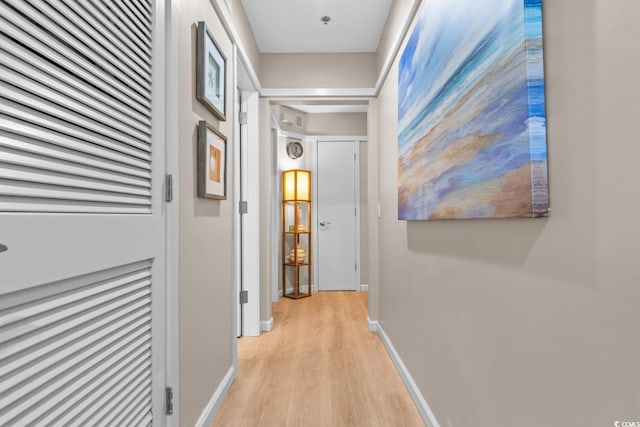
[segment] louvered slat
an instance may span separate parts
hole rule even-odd
[[[152,19],[152,14],[151,3],[147,2],[136,2],[135,5],[140,9],[141,9],[149,21]]]
[[[87,94],[66,83],[50,76],[32,63],[27,63],[11,55],[0,50],[0,62],[12,70],[0,69],[0,75],[6,82],[18,87],[36,89],[36,94],[52,102],[64,104],[66,108],[72,108],[77,112],[107,125],[123,131],[138,138],[148,138],[151,132],[150,126],[142,124],[122,113],[104,102],[104,97],[96,98],[96,94]],[[39,82],[34,85],[33,81]]]
[[[83,176],[140,186],[147,188],[151,186],[150,182],[151,176],[149,171],[141,168],[136,168],[116,163],[108,159],[87,155],[80,150],[74,151],[59,147],[52,148],[52,144],[43,144],[18,135],[6,133],[0,130],[0,144],[3,148],[0,158],[3,162],[42,168],[47,170],[63,172],[67,171],[71,175]],[[53,165],[62,164],[62,169]]]
[[[30,0],[34,7],[40,7],[42,11],[46,14],[50,13],[56,17],[56,21],[59,25],[63,25],[70,33],[75,34],[78,39],[82,40],[88,37],[97,42],[91,46],[96,50],[100,52],[101,56],[119,68],[126,68],[131,72],[140,76],[146,84],[142,86],[150,92],[151,75],[147,63],[146,67],[136,56],[131,54],[127,47],[111,37],[105,37],[100,30],[104,30],[102,26],[95,20],[90,20],[90,15],[81,9],[77,10],[69,7],[60,0],[49,0],[50,6],[39,2],[34,4],[32,0]],[[92,31],[83,30],[85,23],[91,27]],[[114,55],[113,52],[118,52],[118,55]]]
[[[122,117],[123,115],[138,123],[141,129],[146,130],[150,129],[150,118],[142,114],[123,102],[118,102],[108,95],[109,94],[116,96],[121,95],[114,91],[113,89],[97,79],[90,80],[82,79],[75,75],[66,72],[60,65],[35,54],[10,38],[6,38],[0,46],[0,52],[5,51],[4,55],[8,58],[12,57],[17,59],[16,63],[21,64],[27,64],[33,68],[37,68],[48,79],[48,83],[53,82],[58,85],[66,85],[66,87],[75,89],[79,93],[87,97],[93,98],[105,110],[110,109],[121,115],[113,117]],[[102,92],[107,92],[107,96]]]
[[[151,40],[150,33],[146,31],[143,27],[139,27],[131,18],[126,8],[123,8],[121,2],[117,0],[108,0],[104,1],[98,0],[89,0],[95,5],[98,3],[103,2],[112,13],[115,14],[117,22],[122,22],[126,28],[130,30],[134,35],[135,39],[148,49],[151,47]]]
[[[143,413],[140,408],[145,406],[149,403],[142,401],[137,407],[132,409],[129,417],[125,418],[120,425],[142,426],[146,426],[150,425],[151,419],[151,415],[147,413]]]
[[[106,413],[98,412],[88,415],[78,421],[84,425],[97,425],[97,421],[104,419],[104,425],[128,425],[137,426],[140,424],[130,423],[116,423],[110,419],[118,417],[116,416],[123,411],[125,405],[131,407],[136,416],[141,416],[145,415],[139,406],[142,402],[147,407],[150,403],[147,397],[139,392],[149,386],[147,378],[141,376],[130,382],[126,390],[123,390],[123,395],[115,396],[108,410],[102,411]],[[127,399],[127,396],[137,396],[133,399]]]
[[[94,402],[91,402],[96,411],[90,414],[80,411],[76,408],[69,412],[70,419],[77,418],[82,414],[86,414],[86,417],[92,417],[103,422],[103,425],[111,425],[111,418],[115,417],[114,411],[117,406],[121,393],[125,396],[133,396],[137,387],[148,381],[146,373],[151,366],[147,363],[136,364],[135,361],[123,366],[121,373],[112,376],[109,384],[105,384],[105,388],[111,390],[103,395],[94,396]],[[58,420],[59,423],[67,423],[67,420]],[[122,388],[114,386],[121,383]]]
[[[94,18],[96,22],[91,24],[101,29],[104,35],[112,40],[116,39],[127,47],[131,53],[132,57],[140,63],[147,66],[151,63],[151,59],[148,54],[148,50],[143,49],[133,40],[133,36],[122,23],[115,22],[113,14],[107,9],[101,1],[97,6],[88,1],[81,5],[87,13],[85,17],[90,16]],[[68,5],[75,0],[61,0]],[[71,6],[77,6],[76,3]]]
[[[8,101],[4,103],[0,103],[0,119],[16,120],[23,126],[29,126],[32,132],[27,131],[22,133],[28,135],[33,135],[38,133],[42,129],[52,130],[70,137],[82,140],[89,150],[92,144],[98,145],[129,157],[131,160],[138,159],[145,161],[140,167],[150,170],[150,161],[151,155],[147,152],[141,151],[116,141],[108,139],[81,127],[65,121],[52,117],[45,116],[36,112],[30,111],[23,106],[14,102]]]
[[[83,284],[40,298],[0,309],[0,381],[3,385],[0,395],[0,425],[112,425],[104,421],[112,418],[113,411],[126,406],[128,420],[144,420],[151,416],[151,263],[146,261],[115,270],[112,274],[101,273],[83,278]]]
[[[116,213],[149,214],[152,206],[151,160],[152,156],[151,107],[152,58],[151,43],[151,0],[108,1],[54,0],[7,0],[0,3],[0,36],[5,40],[0,47],[0,212],[83,213]]]
[[[130,22],[142,32],[146,37],[150,39],[150,37],[146,30],[150,22],[143,17],[135,7],[132,7],[132,3],[114,0],[109,0],[115,7],[120,8],[124,15],[130,18]]]
[[[14,212],[18,213],[25,212],[56,213],[76,213],[80,212],[84,213],[101,214],[109,213],[116,214],[149,214],[149,206],[141,206],[118,204],[112,204],[105,207],[105,203],[77,202],[66,200],[62,203],[57,200],[50,200],[41,198],[35,200],[23,197],[0,196],[0,212]]]
[[[95,8],[95,11],[99,11],[97,17],[98,19],[102,19],[114,25],[118,29],[114,32],[123,34],[134,46],[142,52],[146,52],[149,50],[150,46],[149,40],[145,40],[131,28],[122,20],[122,16],[119,16],[117,11],[110,7],[107,2],[100,0],[89,0],[87,6],[87,10],[91,10],[91,7]],[[66,2],[72,2],[76,0],[63,0]]]
[[[40,31],[33,35],[37,29],[31,25],[26,31],[0,14],[0,29],[5,31],[7,43],[14,41],[36,52],[35,61],[33,57],[27,57],[25,61],[49,70],[60,69],[62,74],[69,80],[78,80],[98,89],[122,105],[130,107],[147,117],[151,118],[149,108],[143,105],[133,98],[132,93],[128,93],[125,87],[119,85],[110,75],[96,72],[91,64],[82,57],[67,51],[61,53],[50,46],[51,37]]]
[[[150,89],[148,85],[149,81],[147,76],[138,74],[134,79],[131,73],[119,68],[118,65],[113,63],[107,59],[112,56],[90,38],[80,39],[75,35],[68,32],[63,25],[67,23],[66,21],[60,21],[60,15],[54,12],[54,16],[49,16],[37,8],[23,0],[5,0],[15,11],[23,16],[35,21],[39,23],[39,27],[44,31],[54,35],[54,39],[56,43],[80,54],[99,67],[105,72],[111,75],[135,92],[148,101],[150,100]],[[45,5],[42,1],[38,5]]]
[[[0,15],[6,22],[7,35],[17,40],[28,39],[39,41],[49,47],[61,57],[71,61],[81,67],[84,71],[99,78],[103,78],[109,84],[113,85],[115,89],[133,101],[141,107],[142,111],[149,108],[149,99],[144,97],[132,89],[110,73],[106,73],[101,67],[93,63],[83,55],[58,39],[56,35],[39,25],[33,23],[31,20],[5,5],[4,3],[0,3]],[[25,33],[30,35],[31,37],[20,36],[19,33]],[[25,46],[31,47],[28,41]]]
[[[2,97],[15,103],[19,104],[32,111],[43,113],[47,115],[76,125],[107,138],[127,145],[142,151],[150,151],[150,143],[145,143],[143,139],[137,139],[109,126],[96,122],[95,118],[88,117],[84,114],[76,112],[71,104],[71,108],[65,103],[71,100],[58,99],[51,102],[44,97],[52,93],[44,93],[43,96],[37,95],[42,86],[36,83],[32,83],[17,76],[16,80],[20,80],[16,86],[2,82],[0,85],[0,93]]]
[[[126,61],[131,61],[144,69],[150,65],[151,59],[148,53],[135,49],[135,44],[131,43],[128,39],[121,36],[118,31],[113,31],[113,22],[105,22],[104,17],[100,17],[99,11],[88,2],[76,3],[69,7],[68,0],[55,0],[54,4],[59,5],[60,9],[65,9],[79,18],[86,20],[89,25],[96,31],[96,38],[98,36],[102,45],[109,46],[112,51],[120,51]],[[83,9],[75,9],[78,5]]]

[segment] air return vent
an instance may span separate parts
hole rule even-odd
[[[3,295],[0,305],[0,426],[28,426],[150,425],[152,419],[151,356],[151,262],[146,261],[88,276],[43,286],[38,292],[42,296],[34,300],[29,290]]]
[[[16,0],[0,1],[0,165],[0,212],[149,213],[151,204],[151,170],[152,28],[150,0],[102,1],[58,0],[49,2]]]
[[[288,125],[303,129],[304,125],[303,116],[300,114],[286,112],[282,111],[281,114],[281,123]]]

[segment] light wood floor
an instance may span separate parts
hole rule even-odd
[[[270,426],[324,426],[331,427],[354,426],[425,426],[420,416],[378,336],[366,329],[367,292],[322,292],[301,300],[282,299],[273,305],[274,330],[256,338],[244,337],[238,340],[238,364],[239,374],[215,418],[212,426]]]

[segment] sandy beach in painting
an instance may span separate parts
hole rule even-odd
[[[542,79],[542,61],[541,40],[534,35],[526,40],[521,26],[525,16],[521,0],[514,1],[502,18],[494,21],[490,31],[480,34],[465,52],[466,56],[451,67],[430,64],[431,69],[415,70],[413,64],[425,39],[416,39],[413,46],[409,46],[411,58],[404,57],[399,79],[400,104],[399,109],[400,130],[398,168],[398,199],[400,219],[435,219],[538,216],[546,214],[548,205],[546,175],[546,140],[544,128],[544,87]],[[438,40],[432,41],[429,61],[438,57]],[[456,41],[451,35],[433,34],[438,36]],[[415,89],[422,89],[428,96],[422,97]],[[429,83],[417,80],[431,77]],[[422,25],[429,26],[429,21],[425,19]],[[535,70],[536,60],[541,67]]]

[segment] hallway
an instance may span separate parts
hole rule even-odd
[[[283,298],[273,305],[274,330],[257,338],[245,337],[238,340],[238,376],[216,416],[213,426],[325,426],[329,427],[354,426],[424,426],[423,422],[411,398],[378,336],[366,329],[367,292],[322,292],[298,301]]]

